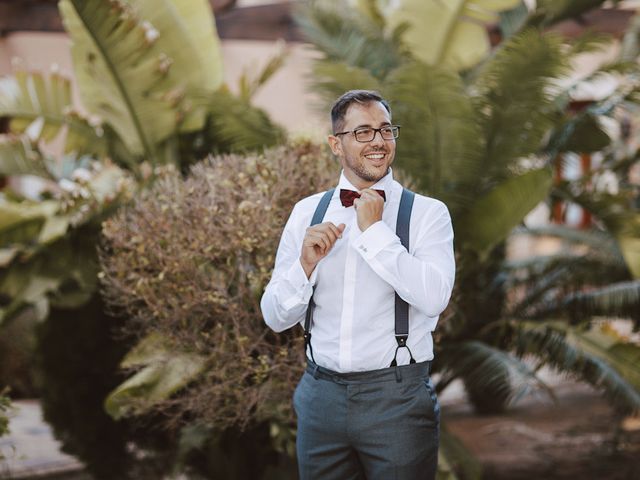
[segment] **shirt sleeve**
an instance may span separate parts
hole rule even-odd
[[[410,245],[411,253],[407,251],[394,231],[382,221],[375,223],[353,240],[352,244],[372,269],[384,280],[390,284],[402,299],[428,316],[436,317],[446,308],[452,292],[455,275],[455,264],[453,248],[453,231],[449,213],[443,202],[436,202],[417,223],[410,226],[417,229],[415,245]]]
[[[304,320],[305,315],[309,301],[312,295],[317,273],[317,267],[313,272],[310,278],[308,279],[300,262],[301,240],[296,239],[305,229],[295,207],[284,229],[276,255],[275,265],[271,279],[266,288],[261,300],[261,310],[266,324],[276,332],[281,332]]]

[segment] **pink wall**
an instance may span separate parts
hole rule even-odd
[[[309,73],[313,53],[308,46],[301,44],[290,44],[286,63],[257,94],[254,100],[255,104],[267,110],[274,120],[284,126],[293,134],[301,134],[310,135],[317,139],[323,138],[328,132],[329,125],[328,114],[320,114],[314,106],[318,104],[318,99],[308,92],[306,77]],[[56,64],[62,73],[69,75],[73,72],[69,50],[69,40],[65,33],[14,33],[0,39],[0,75],[11,74],[13,60],[18,59],[30,70],[48,71],[52,65]],[[274,42],[228,40],[222,42],[222,49],[225,73],[225,80],[232,90],[236,89],[237,81],[245,68],[258,70],[279,49]]]

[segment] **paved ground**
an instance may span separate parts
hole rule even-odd
[[[10,420],[10,435],[0,438],[0,452],[6,457],[5,464],[0,462],[0,478],[30,478],[39,476],[49,478],[55,478],[54,475],[63,473],[70,479],[69,474],[82,471],[84,466],[73,457],[60,451],[60,443],[54,439],[51,429],[42,419],[42,413],[39,402],[35,400],[23,400],[14,402],[16,408]]]

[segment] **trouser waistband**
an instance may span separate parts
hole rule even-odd
[[[383,382],[393,380],[400,381],[405,378],[407,379],[425,377],[430,374],[432,361],[426,361],[405,365],[374,370],[343,373],[334,371],[318,365],[308,359],[306,371],[317,379],[321,379],[330,381],[341,384],[354,384]]]

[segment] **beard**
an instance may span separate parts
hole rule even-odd
[[[347,158],[345,163],[352,172],[361,179],[366,182],[372,182],[376,183],[387,175],[389,171],[389,165],[381,172],[373,167],[369,167],[365,164],[366,160]],[[383,152],[388,155],[390,152]]]

